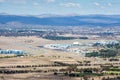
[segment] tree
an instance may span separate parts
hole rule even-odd
[[[77,70],[77,66],[73,65],[69,66],[67,69],[69,72],[70,74],[73,70],[75,72]]]

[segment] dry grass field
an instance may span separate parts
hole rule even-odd
[[[56,43],[61,44],[59,43],[68,44],[72,44],[74,42],[86,43],[100,41],[104,40],[102,39],[95,39],[83,40],[79,39],[71,40],[63,40],[65,41],[59,40],[54,41],[52,40],[48,40],[34,36],[26,37],[5,37],[1,36],[0,39],[0,48],[3,49],[12,49],[23,50],[27,52],[35,55],[38,54],[47,54],[47,55],[55,53],[55,54],[59,53],[59,54],[63,52],[60,52],[47,49],[44,49],[37,46],[39,46],[47,44],[58,44]]]
[[[72,44],[74,42],[87,43],[91,42],[102,41],[102,39],[96,39],[98,40],[94,39],[84,40],[79,39],[78,41],[78,39],[74,40],[63,40],[65,41],[60,40],[56,41],[43,39],[35,36],[25,37],[5,37],[1,36],[0,39],[0,48],[3,49],[9,49],[22,50],[30,54],[33,54],[31,55],[35,57],[33,57],[13,58],[5,59],[1,58],[3,59],[0,59],[0,64],[1,62],[0,66],[3,65],[19,64],[38,64],[38,63],[40,64],[45,63],[43,64],[48,64],[55,60],[73,60],[77,61],[78,60],[82,60],[86,59],[86,58],[79,56],[75,54],[69,52],[65,52],[54,50],[47,49],[38,47],[39,46],[45,45],[46,44],[50,44],[54,43],[54,44],[58,43],[58,44],[62,43],[65,44],[69,43],[67,44]],[[87,58],[88,60],[92,60],[91,58],[89,58],[91,59]],[[0,55],[0,56],[4,56],[2,55]],[[40,57],[41,56],[43,57]]]
[[[40,38],[35,36],[25,37],[5,37],[1,36],[0,39],[0,48],[5,50],[9,49],[22,50],[30,54],[32,55],[30,55],[25,57],[21,57],[5,58],[0,58],[0,67],[5,66],[9,66],[26,65],[50,65],[54,64],[55,61],[62,62],[70,64],[75,64],[79,63],[77,61],[85,62],[84,61],[84,60],[91,61],[91,63],[98,63],[98,62],[102,64],[102,63],[105,63],[105,61],[103,62],[103,60],[95,58],[87,58],[79,56],[69,52],[65,52],[54,50],[47,49],[39,47],[37,46],[41,46],[47,44],[57,44],[55,43],[61,44],[59,43],[66,44],[72,44],[74,42],[87,43],[99,41],[101,41],[104,39],[94,39],[94,38],[87,40],[82,40],[78,39],[74,40],[69,40],[61,41],[63,40],[58,41],[48,40]],[[6,75],[0,74],[0,80],[79,80],[82,78],[74,78],[62,76],[61,75],[57,76],[53,75],[53,73],[24,73],[20,74],[4,74]],[[67,68],[65,67],[45,67],[47,68],[41,67],[37,67],[36,69],[44,70],[53,69],[58,69]],[[21,70],[23,69],[22,68],[11,68],[8,69],[15,70],[13,69]],[[35,68],[33,67],[29,67],[31,68],[23,68],[24,69],[29,70],[31,70]],[[82,68],[86,68],[83,66],[79,67]],[[98,78],[96,78],[96,80],[101,80]],[[2,53],[0,56],[4,56]],[[106,39],[105,39],[103,40],[108,40]],[[92,67],[91,65],[90,69]]]
[[[47,73],[26,73],[28,74],[25,73],[23,74],[16,74],[4,75],[0,75],[0,79],[1,78],[0,80],[84,80],[83,78],[79,77],[73,77],[61,76],[63,75],[56,76],[51,73],[45,74]],[[96,77],[90,77],[89,80],[94,80],[92,79],[97,80],[101,80],[103,77],[108,78],[108,77],[111,78],[117,77],[118,76],[110,75],[112,76],[108,76]]]

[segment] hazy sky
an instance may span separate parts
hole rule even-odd
[[[61,14],[65,15],[70,14],[68,15],[73,14],[85,15],[88,14],[120,14],[120,0],[0,0],[0,13],[18,14],[27,14],[32,15],[49,14]]]

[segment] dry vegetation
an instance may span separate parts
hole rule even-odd
[[[42,64],[46,65],[50,65],[54,64],[55,61],[62,62],[70,64],[78,64],[77,60],[78,61],[81,61],[83,63],[85,60],[90,61],[91,61],[92,64],[97,63],[103,64],[106,62],[101,59],[93,58],[89,58],[81,57],[72,53],[68,52],[63,52],[54,50],[46,49],[38,47],[39,46],[47,44],[56,43],[72,43],[77,41],[83,43],[83,42],[86,43],[97,41],[101,40],[100,39],[96,39],[82,40],[74,40],[56,41],[48,40],[36,37],[37,36],[25,37],[5,37],[1,36],[0,39],[0,48],[3,49],[10,49],[23,50],[28,53],[31,54],[32,54],[32,56],[30,55],[25,57],[21,57],[5,58],[0,58],[0,67],[5,66],[9,66],[26,65],[42,65]],[[11,75],[4,74],[6,75],[0,74],[0,80],[2,79],[5,80],[79,80],[82,78],[73,78],[60,76],[62,75],[57,76],[53,75],[53,73],[26,73],[22,74],[9,74]],[[34,69],[41,69],[43,70],[50,69],[58,69],[67,68],[65,67],[49,67],[43,68],[39,67]],[[26,69],[33,69],[35,68],[33,67],[31,68],[23,68]],[[81,67],[77,67],[80,68],[86,68],[83,66]],[[17,68],[18,71],[21,68]],[[99,78],[96,78],[96,80],[99,80]],[[0,56],[4,56],[5,55],[0,55]],[[98,67],[95,68],[99,68],[99,65]],[[16,69],[15,67],[14,69]],[[11,70],[13,70],[12,68]]]

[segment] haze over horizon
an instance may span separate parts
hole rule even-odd
[[[85,15],[94,14],[111,15],[120,15],[120,11],[119,7],[120,3],[120,0],[33,0],[35,1],[31,0],[0,0],[0,13],[4,13],[16,15],[33,15],[50,14],[66,15],[70,14],[68,15]]]

